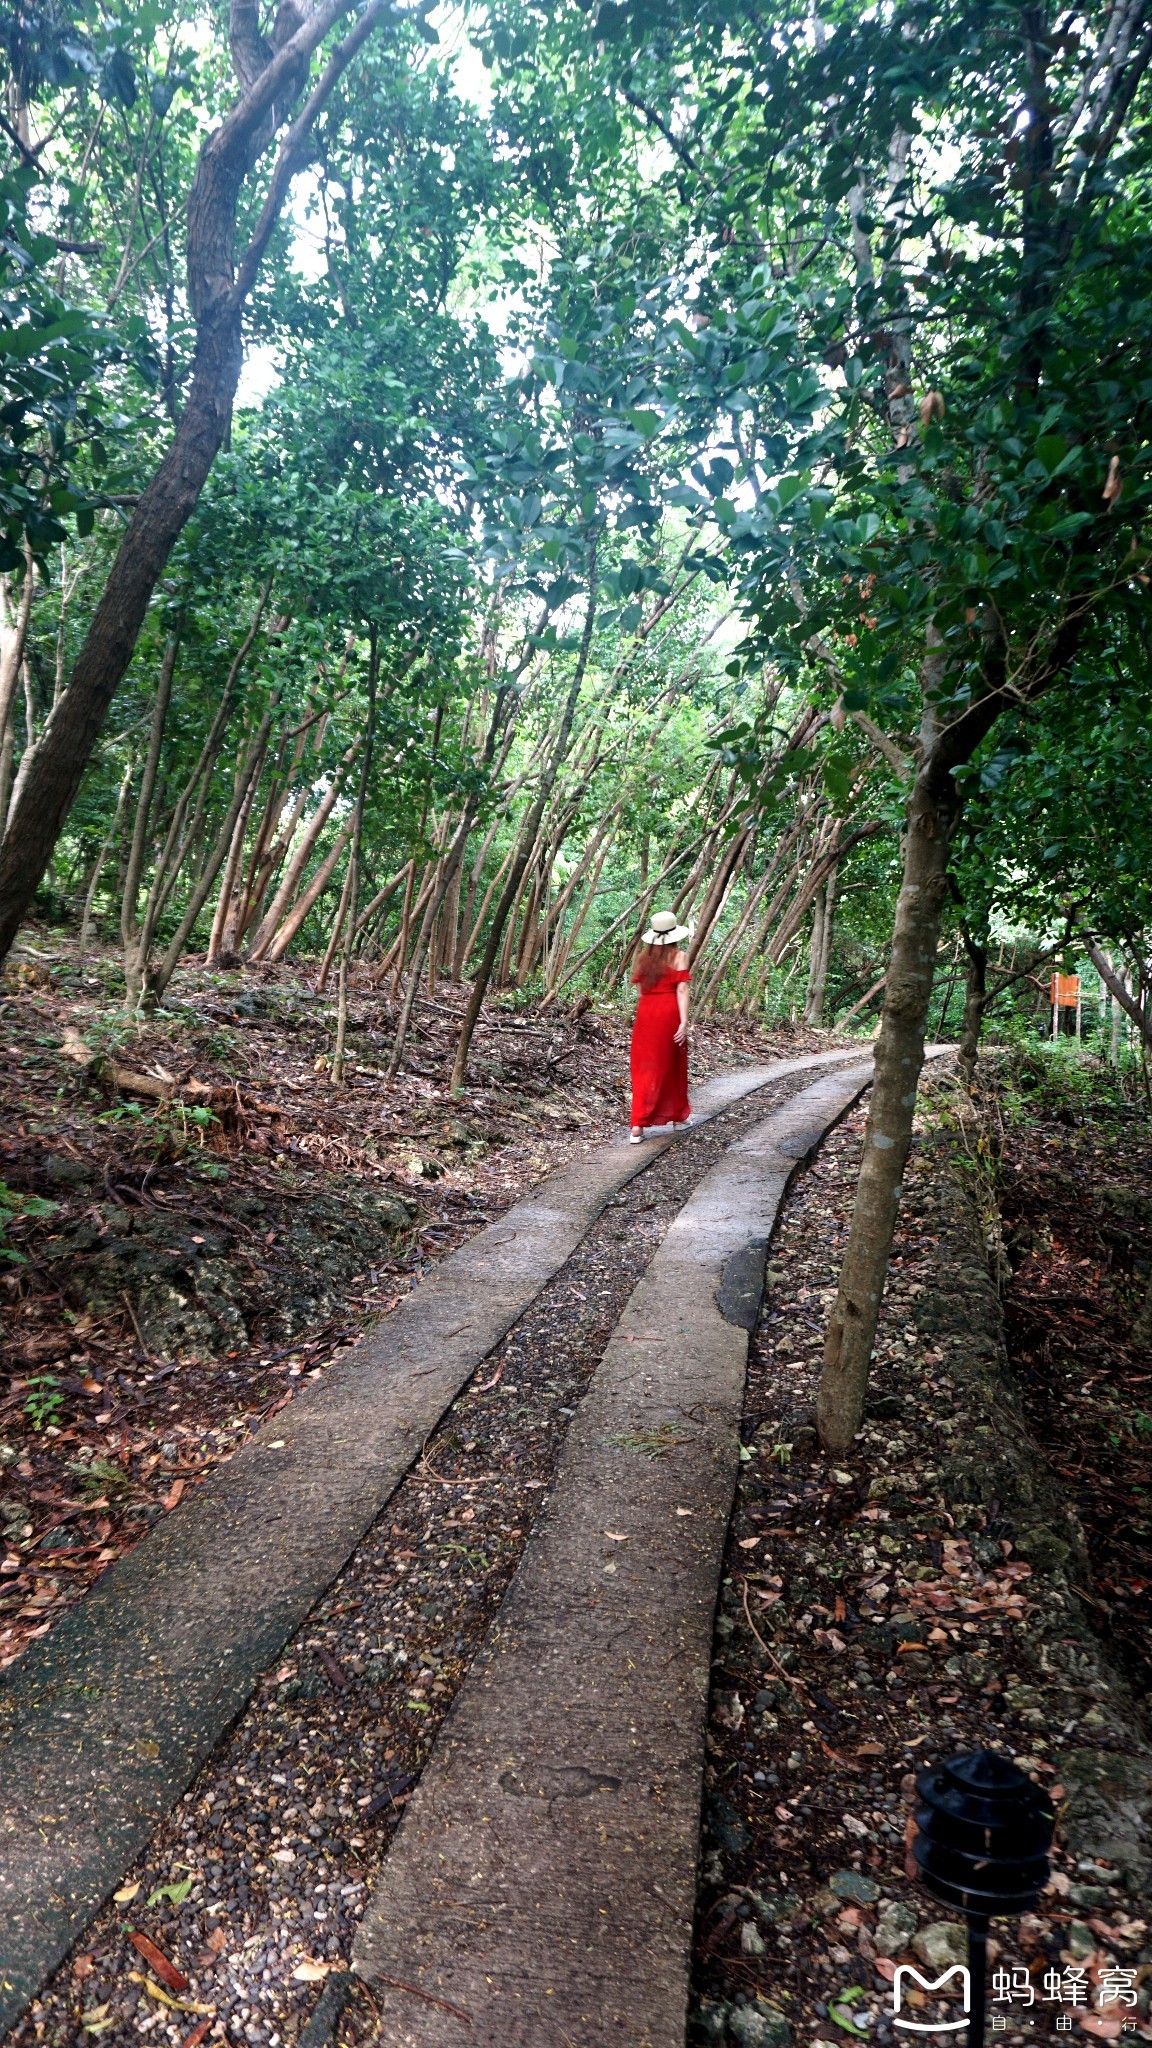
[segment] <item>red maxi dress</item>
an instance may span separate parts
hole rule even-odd
[[[647,1128],[689,1120],[687,1044],[673,1042],[679,1023],[678,985],[691,981],[688,970],[668,970],[650,990],[641,990],[634,1023],[631,1045],[632,1128]]]

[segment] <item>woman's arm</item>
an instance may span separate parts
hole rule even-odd
[[[676,990],[679,1013],[679,1025],[674,1035],[674,1042],[681,1045],[686,1041],[688,1033],[689,983],[685,981],[678,984]],[[687,957],[682,951],[676,954],[675,970],[682,971],[687,965]]]

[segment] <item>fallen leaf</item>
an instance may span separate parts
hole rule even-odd
[[[216,1926],[208,1936],[206,1942],[206,1948],[214,1954],[221,1954],[228,1946],[228,1936],[223,1926]]]
[[[744,1539],[739,1539],[737,1546],[743,1550],[750,1550],[756,1547],[760,1543],[761,1539],[758,1535]]]
[[[304,1958],[293,1971],[292,1976],[295,1981],[314,1983],[323,1981],[333,1966],[327,1963]]]
[[[192,2028],[182,2044],[182,2048],[200,2048],[200,2044],[204,2041],[211,2027],[213,2015],[200,2020],[194,2028]]]
[[[135,1930],[129,1930],[129,1938],[136,1950],[151,1967],[159,1979],[171,1991],[182,1992],[188,1989],[188,1980],[179,1969],[156,1945],[147,1935]]]
[[[870,1741],[858,1745],[854,1753],[859,1756],[878,1756],[884,1754],[884,1746],[877,1742]]]
[[[172,1511],[178,1504],[184,1492],[186,1483],[183,1478],[177,1478],[167,1493],[161,1497],[161,1504],[166,1511]]]
[[[150,1996],[167,2009],[174,2011],[194,2012],[215,2017],[215,2008],[204,2005],[196,2001],[180,1998],[172,1995],[146,1973],[129,1971],[127,1980],[144,1985]]]
[[[166,1899],[177,1906],[183,1903],[192,1889],[193,1879],[188,1878],[158,1888],[151,1893],[147,1902],[149,1908],[153,1907],[162,1900]]]
[[[625,1542],[629,1540],[626,1534],[609,1530],[604,1530],[605,1537],[615,1542]]]
[[[1104,2040],[1114,2040],[1120,2037],[1123,2029],[1120,2018],[1110,2018],[1098,2013],[1084,2013],[1078,2016],[1080,2028],[1096,2038]]]
[[[119,1889],[113,1895],[114,1902],[120,1904],[126,1904],[131,1902],[141,1890],[140,1882],[135,1882]]]

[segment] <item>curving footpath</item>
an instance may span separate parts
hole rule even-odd
[[[608,2048],[682,2048],[685,2028],[713,1615],[735,1480],[748,1341],[759,1310],[768,1240],[791,1175],[869,1084],[871,1063],[826,1076],[792,1098],[719,1159],[676,1218],[633,1294],[565,1440],[550,1501],[538,1521],[489,1640],[459,1692],[401,1826],[357,1939],[354,1966],[373,1988],[388,2048]]]
[[[445,1259],[382,1326],[296,1399],[128,1555],[0,1683],[0,2035],[19,2017],[129,1868],[151,1833],[249,1700],[257,1684],[348,1559],[469,1377],[574,1250],[608,1199],[676,1140],[666,1135],[634,1148],[619,1142],[563,1170]],[[696,1124],[784,1076],[846,1064],[841,1051],[747,1069],[699,1088]],[[669,1476],[680,1468],[642,1459],[642,1477]],[[712,1596],[685,1581],[685,1598],[707,1606]]]

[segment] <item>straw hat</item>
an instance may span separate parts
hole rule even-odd
[[[642,934],[642,943],[646,945],[665,946],[677,945],[691,936],[689,927],[679,924],[674,913],[663,911],[653,915],[650,928]]]

